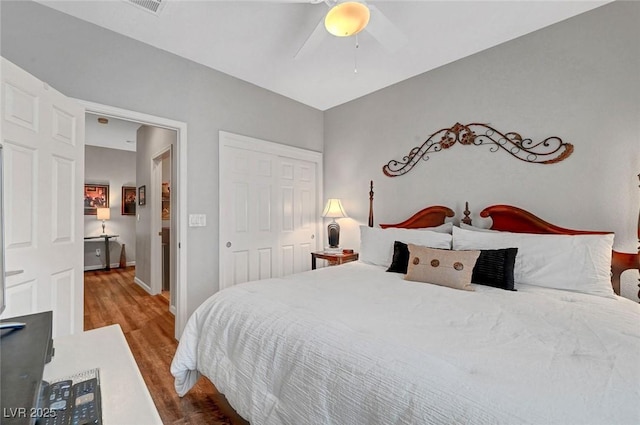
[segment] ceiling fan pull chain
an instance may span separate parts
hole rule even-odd
[[[354,73],[356,73],[358,72],[357,67],[357,50],[359,47],[358,36],[356,33],[355,37],[355,41],[354,58]]]

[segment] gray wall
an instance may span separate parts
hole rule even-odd
[[[426,204],[447,204],[460,214],[465,200],[470,201],[476,224],[478,210],[491,203],[511,203],[527,208],[551,221],[569,227],[616,230],[616,248],[633,252],[637,246],[635,239],[639,195],[636,175],[640,170],[640,99],[639,3],[619,1],[417,77],[323,113],[244,82],[34,3],[1,1],[1,54],[69,96],[188,122],[188,212],[207,214],[207,227],[188,229],[189,312],[218,288],[218,130],[224,130],[309,149],[325,152],[325,197],[340,197],[351,219],[341,219],[341,245],[358,247],[357,222],[366,223],[369,179],[376,181],[376,222],[397,222]],[[380,167],[391,159],[401,159],[413,147],[422,143],[430,133],[456,122],[485,122],[505,131],[518,131],[537,140],[556,135],[575,145],[575,153],[564,162],[553,165],[530,165],[515,160],[503,153],[488,153],[488,149],[457,146],[435,155],[401,178],[384,177]],[[633,277],[626,277],[627,293],[634,284]],[[211,196],[198,196],[205,189]]]
[[[188,126],[188,212],[207,213],[207,227],[190,228],[185,237],[188,249],[187,265],[189,290],[187,304],[189,313],[218,288],[218,131],[223,130],[317,151],[323,149],[323,116],[322,112],[237,79],[32,2],[15,2],[2,0],[1,5],[0,51],[3,56],[68,96],[185,122]],[[210,196],[201,196],[204,191]]]
[[[484,225],[478,211],[491,204],[506,203],[523,207],[558,225],[582,229],[610,230],[616,232],[615,248],[635,253],[640,192],[637,175],[640,171],[640,2],[619,1],[440,68],[325,112],[325,197],[342,198],[344,206],[351,219],[341,219],[341,245],[357,248],[359,241],[358,223],[366,224],[368,211],[368,183],[374,179],[376,223],[399,222],[426,205],[445,204],[461,215],[468,200],[477,225]],[[566,161],[551,165],[526,164],[502,152],[491,153],[487,147],[454,146],[446,151],[432,154],[428,161],[421,161],[409,174],[391,179],[382,174],[382,166],[392,159],[401,160],[413,147],[421,145],[431,133],[456,123],[487,122],[501,131],[514,131],[538,141],[556,135],[575,145],[575,152]],[[637,273],[626,272],[623,292],[632,299],[637,292]]]
[[[159,243],[156,229],[155,233],[152,229],[150,200],[152,200],[151,168],[152,160],[162,151],[168,147],[175,145],[177,136],[176,131],[144,125],[137,130],[137,176],[138,186],[146,185],[146,204],[138,207],[138,223],[136,237],[137,248],[136,253],[136,277],[150,288],[151,282],[151,245],[154,241]]]
[[[119,235],[118,239],[113,239],[110,244],[110,259],[112,265],[118,265],[123,243],[125,247],[127,265],[135,265],[136,259],[136,227],[135,216],[121,215],[122,191],[122,186],[136,186],[136,152],[85,145],[85,183],[109,184],[109,201],[111,217],[106,223],[106,233]],[[105,266],[104,239],[96,239],[84,243],[84,263],[85,269],[95,269]],[[102,233],[102,222],[97,220],[96,215],[84,215],[84,236],[94,236]],[[101,257],[96,257],[95,252],[97,248],[102,249]]]

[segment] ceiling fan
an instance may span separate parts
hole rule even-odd
[[[406,36],[376,7],[363,0],[311,0],[312,4],[324,3],[329,9],[326,15],[321,19],[294,56],[295,59],[299,59],[307,53],[313,51],[324,39],[330,35],[341,37],[353,36],[364,30],[383,46],[388,52],[395,52],[406,44],[408,40]],[[310,0],[299,0],[299,2],[306,3]],[[296,0],[287,0],[291,2],[296,2]]]
[[[408,41],[407,37],[375,6],[370,4],[371,1],[375,2],[376,0],[252,0],[212,0],[216,1],[257,1],[277,3],[296,3],[319,4],[324,3],[329,9],[316,26],[295,54],[293,59],[298,59],[310,52],[314,51],[324,40],[332,35],[340,37],[353,36],[364,30],[382,45],[384,49],[390,52],[395,52],[405,45]]]

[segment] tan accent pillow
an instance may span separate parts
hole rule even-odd
[[[470,285],[474,266],[480,254],[480,250],[451,251],[451,250],[435,249],[412,244],[408,244],[409,254],[409,259],[407,273],[404,280],[416,281],[434,284],[464,290],[475,291]]]

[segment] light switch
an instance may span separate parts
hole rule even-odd
[[[205,227],[206,225],[206,214],[190,214],[189,217],[189,227]]]

